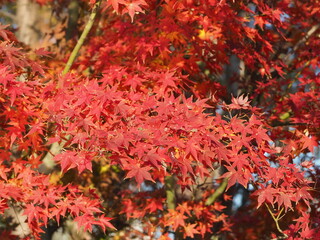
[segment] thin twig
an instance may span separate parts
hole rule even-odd
[[[27,238],[26,231],[23,227],[17,212],[16,210],[16,206],[12,203],[8,205],[13,209],[17,222],[18,220],[18,225],[19,225],[25,238]]]
[[[2,15],[9,18],[14,21],[17,21],[17,17],[13,14],[9,12],[5,11],[1,9],[0,10],[0,15]]]
[[[309,124],[305,123],[301,123],[287,122],[276,122],[278,121],[274,122],[270,124],[272,127],[285,126],[305,126]]]
[[[303,38],[298,41],[295,45],[293,49],[295,52],[299,47],[299,46],[307,42],[312,35],[319,29],[320,25],[320,24],[319,24],[312,26],[310,29]]]
[[[97,1],[99,2],[96,2],[89,17],[89,19],[78,41],[71,54],[63,71],[62,74],[65,75],[70,69],[77,56],[78,53],[86,38],[92,27],[99,8],[101,3],[101,0]]]
[[[275,217],[273,213],[267,203],[265,203],[265,205],[267,208],[274,221],[276,225],[277,230],[285,237],[288,237],[287,234],[285,234],[282,230],[279,225],[279,222],[280,216],[284,208],[281,208],[281,209],[277,217]],[[283,217],[282,215],[281,219]]]
[[[319,24],[312,26],[306,34],[306,35],[301,38],[293,47],[293,53],[298,50],[299,47],[307,42],[314,33],[319,29],[320,25],[320,24]],[[290,64],[291,60],[291,59],[295,59],[291,57],[293,55],[287,54],[283,60],[283,62],[287,64],[287,65]]]

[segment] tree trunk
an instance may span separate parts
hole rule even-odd
[[[37,29],[37,21],[39,20],[38,16],[40,8],[38,4],[31,0],[17,0],[17,8],[16,17],[18,28],[17,36],[18,40],[28,45],[33,48],[34,46],[35,48],[40,38],[40,33]]]

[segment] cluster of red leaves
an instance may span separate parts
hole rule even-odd
[[[159,216],[159,212],[165,211],[164,206],[165,199],[156,197],[160,195],[155,190],[156,194],[153,192],[146,192],[138,193],[134,196],[140,199],[139,203],[132,200],[132,196],[124,194],[123,206],[123,212],[128,219],[144,219],[148,222],[147,218],[152,224],[149,223],[152,227],[148,235],[149,236],[156,234],[156,228],[170,228],[170,230],[176,232],[177,230],[182,233],[184,238],[189,237],[194,237],[194,235],[200,235],[203,239],[213,234],[218,234],[230,231],[230,223],[227,215],[222,212],[226,208],[219,203],[213,204],[207,207],[204,202],[200,202],[184,201],[177,205],[176,209],[169,209],[164,214]],[[163,233],[161,239],[170,239],[167,233]],[[221,229],[217,228],[213,233],[213,229],[218,225],[222,225]],[[227,196],[225,196],[226,200]]]
[[[101,18],[102,34],[92,38],[82,58],[78,63],[78,69],[86,69],[89,64],[92,74],[106,73],[108,77],[113,69],[109,66],[118,66],[126,71],[117,82],[124,91],[144,92],[144,98],[137,99],[152,104],[140,107],[140,102],[129,100],[131,106],[138,103],[139,114],[144,114],[143,119],[138,119],[135,111],[129,114],[130,121],[119,130],[126,140],[122,153],[111,154],[113,161],[119,163],[127,172],[127,178],[135,178],[139,185],[144,180],[162,182],[165,174],[173,174],[178,178],[177,183],[183,187],[195,184],[198,176],[209,176],[214,162],[225,166],[227,171],[223,176],[229,178],[228,188],[237,183],[247,187],[250,183],[255,190],[253,196],[257,196],[257,207],[268,204],[276,209],[292,210],[305,208],[300,206],[309,206],[308,217],[317,207],[317,203],[313,201],[312,184],[303,170],[315,174],[311,161],[303,162],[300,166],[293,163],[293,159],[314,150],[319,140],[319,78],[315,72],[319,66],[318,41],[316,37],[319,32],[315,19],[319,16],[317,5],[316,1],[302,2],[278,1],[274,2],[252,1],[251,5],[246,1],[168,1],[149,2],[143,14],[136,15],[133,25],[125,14],[121,17],[112,14],[112,9],[108,13],[108,18]],[[187,99],[179,95],[182,89],[187,89],[197,96],[207,96],[215,92],[215,99],[225,98],[224,88],[204,74],[199,62],[204,64],[207,71],[214,76],[222,72],[232,54],[237,56],[244,64],[247,76],[242,78],[229,79],[237,82],[240,87],[251,88],[255,97],[253,103],[264,109],[263,114],[251,107],[247,97],[234,98],[231,104],[224,106],[225,111],[230,113],[231,117],[227,119],[203,113],[208,107],[205,103],[216,109],[218,101]],[[173,84],[169,90],[159,92],[158,81],[146,81],[144,77],[136,77],[140,72],[140,65],[148,67],[143,70],[146,75],[157,75],[159,71],[166,71],[172,69],[178,78],[185,78],[188,73],[188,80],[176,82],[177,90]],[[286,231],[285,233],[295,239],[306,238],[305,232],[318,225],[314,214],[307,227],[297,223],[294,232]],[[127,135],[128,128],[140,126],[138,138],[133,138]],[[143,217],[145,212],[133,207],[134,217]],[[130,88],[121,80],[123,75],[132,81]],[[142,201],[139,196],[132,197],[131,203]],[[297,210],[297,215],[291,217],[291,221],[299,216],[303,210]],[[308,32],[315,27],[313,35],[307,36]],[[310,230],[308,234],[316,236],[315,232]],[[139,146],[138,150],[130,150],[135,146]],[[127,118],[128,110],[123,118]],[[196,231],[201,232],[198,225]],[[290,53],[290,47],[295,51]]]
[[[50,131],[47,127],[50,117],[47,110],[43,108],[43,100],[39,98],[46,88],[42,78],[40,74],[46,74],[39,63],[29,60],[28,56],[19,49],[14,47],[15,41],[8,38],[7,30],[3,28],[1,32],[2,39],[0,48],[2,61],[0,65],[1,76],[0,81],[0,116],[1,122],[0,133],[1,137],[0,150],[1,161],[0,166],[0,186],[1,190],[0,197],[0,215],[9,207],[23,210],[23,214],[27,216],[28,224],[34,236],[38,237],[42,231],[42,227],[47,225],[49,219],[54,219],[59,223],[60,219],[70,215],[83,229],[91,231],[93,225],[98,225],[105,229],[112,226],[109,218],[105,216],[101,210],[102,206],[97,195],[91,190],[87,192],[79,190],[79,187],[70,185],[62,186],[51,183],[48,176],[40,173],[37,169],[41,162],[41,153],[48,150],[45,143],[46,137],[50,135]],[[24,71],[26,67],[32,70],[28,73]]]
[[[52,183],[37,170],[43,157],[47,153],[49,144],[65,142],[63,151],[53,158],[64,173],[71,169],[77,169],[79,173],[92,170],[92,163],[101,158],[108,159],[108,164],[117,165],[126,172],[125,178],[136,182],[140,189],[145,184],[164,187],[166,176],[175,176],[177,184],[184,190],[196,185],[199,179],[210,177],[216,165],[223,166],[227,171],[220,177],[229,179],[227,189],[238,184],[246,188],[250,186],[255,207],[274,209],[273,218],[284,212],[295,212],[287,220],[286,229],[282,232],[292,239],[306,239],[319,236],[315,217],[318,205],[311,186],[317,180],[307,177],[316,173],[311,161],[295,165],[292,160],[304,153],[312,152],[319,139],[319,79],[314,70],[318,67],[317,40],[308,36],[309,49],[300,48],[300,38],[289,40],[292,49],[299,48],[293,61],[287,62],[280,51],[287,32],[299,33],[299,26],[303,26],[300,8],[309,9],[313,1],[308,4],[297,1],[294,6],[288,1],[277,1],[273,6],[265,1],[254,0],[251,7],[244,1],[187,0],[143,1],[102,1],[103,14],[100,18],[100,35],[91,37],[75,66],[80,73],[50,76],[36,61],[32,61],[15,46],[11,34],[2,28],[0,35],[3,39],[0,45],[0,53],[2,57],[0,84],[1,153],[0,184],[4,190],[0,194],[0,209],[2,213],[9,205],[15,205],[25,210],[31,230],[36,236],[51,217],[57,220],[68,215],[75,219],[85,230],[92,230],[92,225],[99,225],[103,228],[112,226],[101,211],[97,195],[90,191],[81,191],[72,185],[60,186]],[[231,226],[220,200],[209,206],[204,204],[210,192],[203,191],[200,201],[184,200],[173,209],[167,209],[163,194],[154,191],[150,194],[138,193],[129,188],[123,198],[123,212],[129,218],[140,218],[153,232],[163,230],[163,240],[168,236],[166,228],[182,233],[183,237],[205,236],[224,231],[238,233]],[[252,106],[248,97],[242,96],[232,99],[230,104],[223,103],[219,98],[225,98],[223,88],[219,83],[209,84],[212,79],[198,66],[201,61],[212,75],[221,73],[231,54],[243,61],[249,76],[245,79],[238,79],[240,85],[250,83],[250,88],[256,88],[254,101],[261,109]],[[295,124],[292,130],[285,125],[288,119]],[[184,91],[192,92],[196,97],[186,97]],[[307,16],[316,18],[318,13],[313,11]],[[215,96],[210,98],[200,98],[216,92]],[[292,91],[288,88],[294,83],[298,84]],[[290,20],[283,20],[284,14],[288,14]],[[250,20],[255,27],[250,27]]]

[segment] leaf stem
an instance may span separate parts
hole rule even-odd
[[[287,234],[285,234],[282,230],[279,225],[279,219],[283,217],[284,216],[280,217],[282,212],[284,208],[281,208],[279,213],[277,217],[275,217],[273,213],[267,203],[265,203],[265,205],[267,208],[274,221],[276,225],[276,227],[278,231],[279,232],[286,238],[288,237]]]
[[[89,19],[79,39],[70,56],[64,69],[62,73],[64,75],[69,71],[77,56],[77,55],[85,40],[92,27],[99,8],[101,3],[101,0],[100,0],[95,3],[95,4],[89,17]]]

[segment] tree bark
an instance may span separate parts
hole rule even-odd
[[[31,0],[17,0],[17,4],[16,21],[18,28],[17,36],[18,40],[28,45],[33,48],[34,46],[35,48],[40,38],[40,33],[37,29],[37,25],[39,10],[40,8],[38,4]]]

